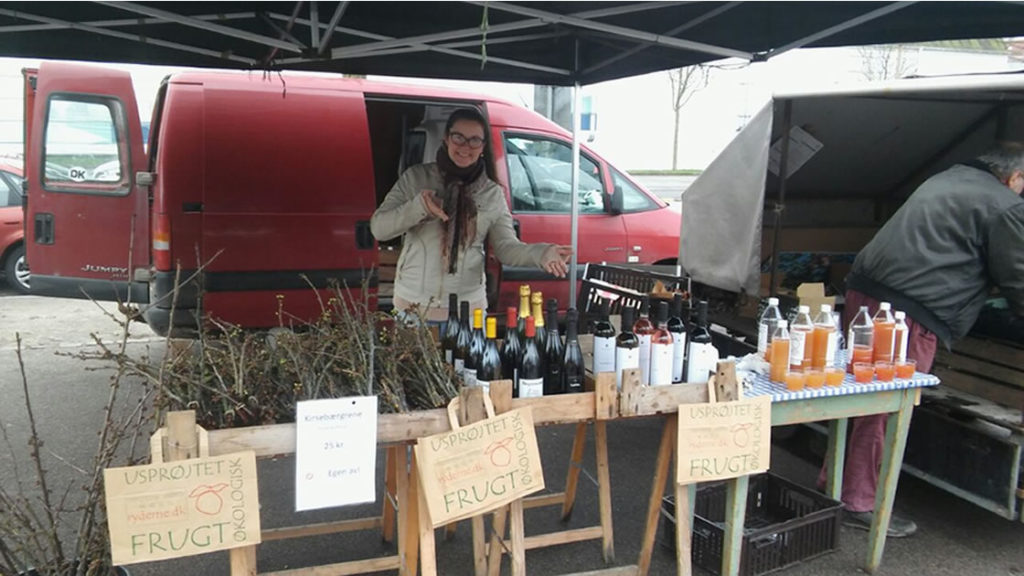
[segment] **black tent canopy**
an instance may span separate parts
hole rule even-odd
[[[730,57],[753,61],[766,59],[796,48],[1014,36],[1024,29],[1024,5],[1004,2],[371,2],[6,2],[0,5],[0,56],[225,68],[287,69],[568,85],[592,83]]]

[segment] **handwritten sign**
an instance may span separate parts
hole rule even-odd
[[[257,544],[261,539],[256,462],[254,451],[142,466],[106,469],[103,474],[113,563],[119,565],[181,557]]]
[[[769,397],[763,396],[750,399],[731,402],[692,404],[680,405],[678,411],[677,483],[684,484],[730,478],[768,471],[770,460],[771,405]]]
[[[545,486],[531,410],[526,408],[515,410],[447,432],[420,439],[414,449],[420,471],[419,477],[432,525],[436,527],[496,509],[526,495],[542,490]]]
[[[364,397],[351,397],[298,402],[296,413],[296,510],[301,511],[375,501],[375,475],[378,402],[376,396]]]

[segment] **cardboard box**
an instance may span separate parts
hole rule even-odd
[[[836,298],[833,296],[825,296],[825,287],[823,283],[802,283],[797,290],[797,296],[799,300],[799,305],[804,305],[809,306],[812,317],[817,314],[820,309],[821,305],[826,304],[835,309]]]

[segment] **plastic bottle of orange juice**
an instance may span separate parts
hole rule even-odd
[[[867,306],[861,306],[859,311],[850,325],[848,332],[847,344],[848,348],[847,359],[847,371],[852,374],[855,363],[872,363],[874,335],[874,325]]]
[[[831,365],[835,358],[838,336],[832,314],[831,306],[827,304],[822,304],[818,315],[814,319],[813,341],[811,365],[814,369],[823,370],[826,366]]]
[[[901,311],[894,311],[895,322],[894,331],[894,346],[893,361],[898,362],[905,362],[907,357],[908,338],[909,334],[909,328],[905,320],[905,312]]]
[[[790,366],[795,369],[805,370],[811,367],[813,354],[813,340],[812,335],[814,328],[814,324],[810,316],[810,310],[807,305],[798,306],[798,312],[790,327]]]
[[[784,383],[785,375],[789,368],[790,360],[790,335],[788,329],[788,322],[785,320],[778,320],[776,329],[773,335],[769,346],[770,370],[770,377],[773,382]]]
[[[874,328],[873,355],[872,361],[877,362],[882,361],[893,362],[894,338],[895,320],[891,311],[891,304],[887,302],[881,302],[878,310],[873,319]]]

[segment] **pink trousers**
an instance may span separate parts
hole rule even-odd
[[[887,413],[851,419],[848,435],[848,442],[843,476],[842,501],[850,512],[874,511],[874,507],[884,443]],[[906,321],[909,328],[907,358],[916,360],[918,372],[926,373],[931,371],[937,346],[937,337],[926,328],[908,317]],[[857,291],[848,290],[845,295],[843,326],[847,327],[861,306],[867,306],[872,317],[877,310],[879,302]],[[825,485],[826,469],[823,465],[819,478],[819,485]]]

